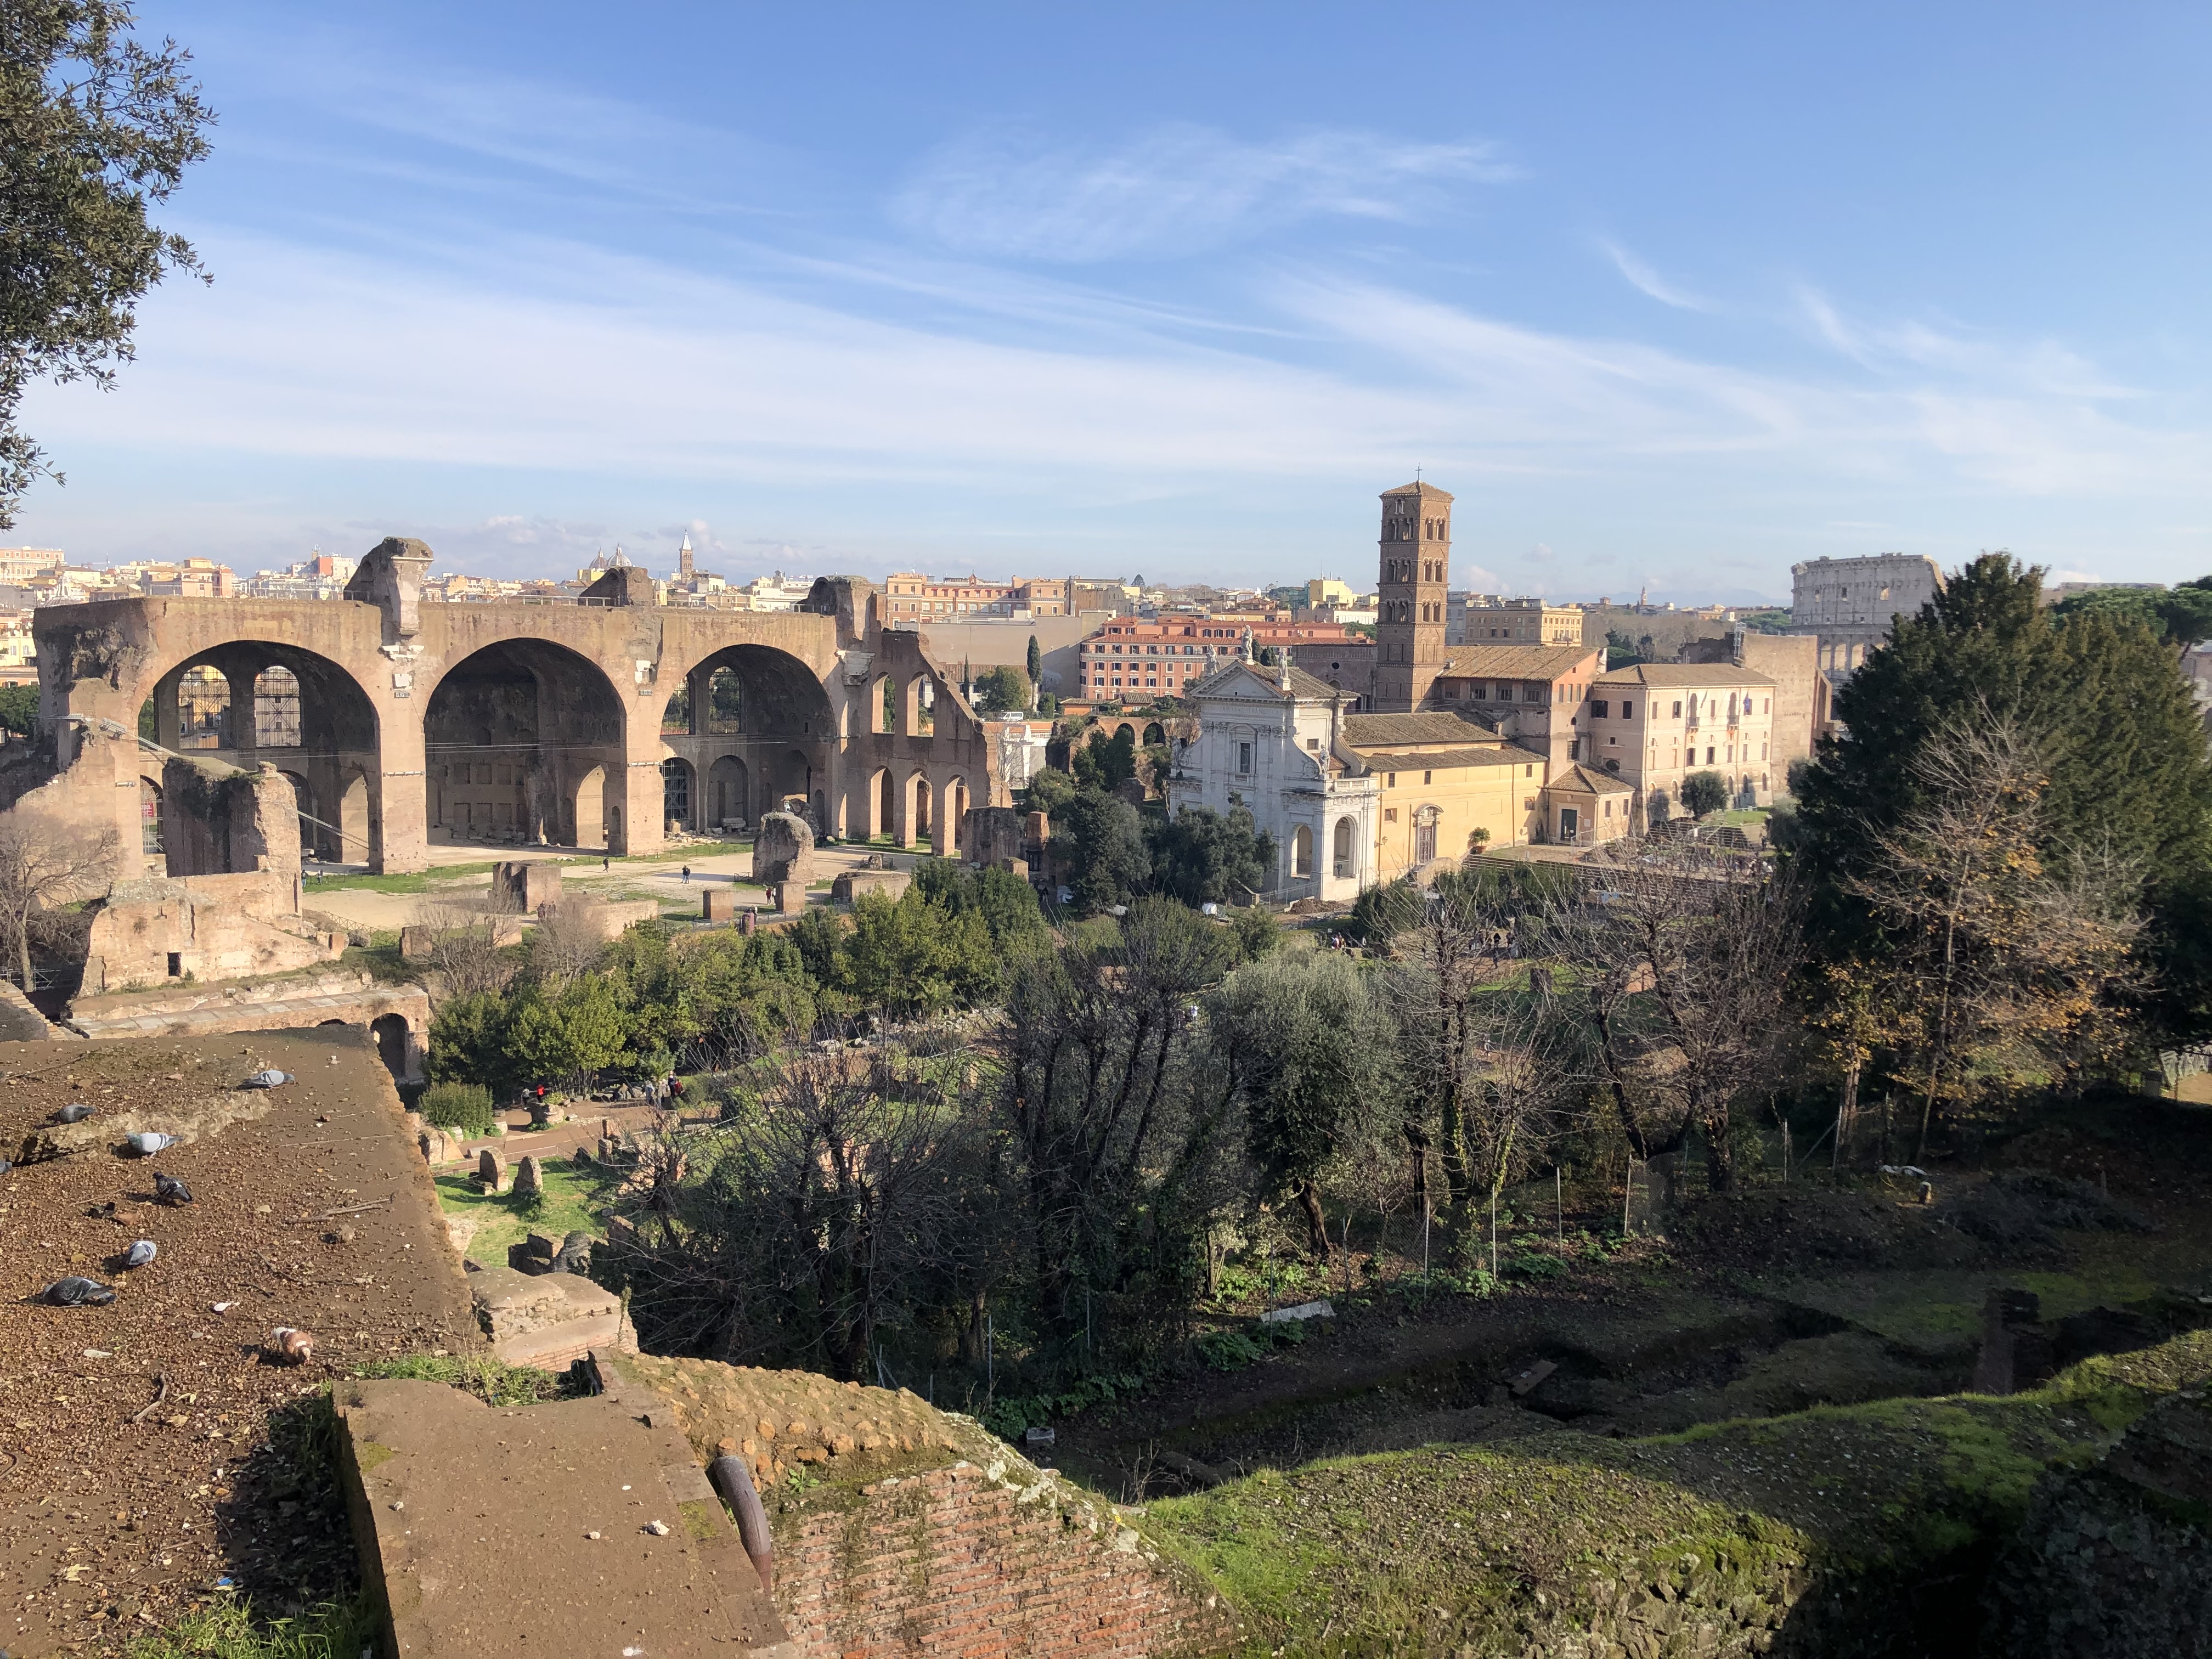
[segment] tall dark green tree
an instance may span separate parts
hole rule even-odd
[[[148,210],[173,194],[188,167],[207,154],[205,132],[215,118],[185,69],[190,56],[171,40],[150,47],[132,36],[133,13],[122,0],[10,0],[0,14],[0,530],[12,526],[23,494],[40,476],[56,476],[40,447],[16,425],[16,412],[27,386],[39,379],[111,385],[118,364],[131,360],[136,302],[172,270],[203,274],[191,244],[150,222]]]
[[[1037,637],[1032,635],[1028,637],[1025,660],[1025,669],[1028,678],[1032,684],[1041,684],[1042,670],[1042,654]]]
[[[2041,854],[2054,864],[2090,852],[2139,868],[2152,926],[2145,946],[2160,987],[2153,1010],[2171,1037],[2212,1034],[2212,982],[2197,934],[2212,896],[2212,769],[2201,720],[2170,646],[2139,619],[2094,606],[2056,614],[2039,605],[2041,571],[1996,553],[1961,568],[1917,617],[1904,618],[1836,696],[1835,712],[1844,735],[1826,742],[1802,781],[1801,861],[1827,901],[1818,907],[1820,934],[1830,954],[1880,949],[1864,908],[1844,899],[1850,882],[1870,871],[1886,839],[1908,815],[1925,808],[1916,773],[1926,748],[1959,716],[2009,720],[2032,738],[2048,771]]]
[[[1207,902],[1224,902],[1268,889],[1277,849],[1273,836],[1257,831],[1250,811],[1239,802],[1224,814],[1202,807],[1186,807],[1170,818],[1164,814],[1147,821],[1146,830],[1155,890],[1193,906]]]

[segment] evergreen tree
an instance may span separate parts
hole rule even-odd
[[[2195,933],[2212,891],[2212,770],[2202,722],[2170,647],[2139,620],[2093,607],[2056,615],[2039,605],[2041,572],[2000,554],[1984,556],[1957,573],[1917,617],[1903,618],[1836,696],[1835,713],[1844,735],[1826,742],[1802,781],[1800,859],[1820,888],[1819,929],[1831,957],[1880,948],[1864,907],[1845,897],[1850,882],[1869,873],[1897,824],[1927,806],[1917,776],[1926,749],[1965,710],[1984,721],[2006,720],[2031,737],[2049,776],[2042,797],[2040,854],[2055,864],[2087,852],[2140,869],[2150,923],[2145,946],[2158,980],[2157,1009],[2172,1041],[2212,1032],[2212,981]]]
[[[1032,634],[1028,639],[1025,659],[1025,668],[1028,678],[1032,684],[1041,684],[1042,679],[1042,655],[1037,637]]]

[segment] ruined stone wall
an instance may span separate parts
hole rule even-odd
[[[702,1462],[726,1454],[744,1457],[769,1510],[776,1557],[775,1603],[805,1659],[1097,1655],[1103,1658],[1225,1650],[1235,1639],[1227,1613],[1103,1502],[1029,1462],[969,1419],[934,1410],[910,1391],[866,1388],[816,1375],[645,1356],[598,1356],[623,1387],[645,1389],[672,1407],[675,1421]]]

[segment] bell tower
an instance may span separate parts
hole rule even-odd
[[[1375,680],[1376,712],[1409,712],[1420,708],[1445,661],[1451,495],[1418,481],[1382,495],[1377,629],[1378,656]]]

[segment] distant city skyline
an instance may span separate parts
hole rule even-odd
[[[1141,569],[1156,580],[1355,579],[1371,559],[1374,497],[1422,470],[1460,497],[1457,585],[1510,592],[1786,602],[1795,561],[1901,550],[1956,565],[1999,546],[2070,579],[2183,580],[2212,569],[2212,328],[2202,216],[2190,214],[2212,130],[2198,88],[2212,34],[2202,9],[1862,6],[1671,12],[1563,8],[1517,15],[1427,5],[1297,11],[1261,27],[1231,9],[657,9],[645,28],[580,7],[379,5],[332,21],[246,0],[150,0],[141,27],[188,45],[222,125],[163,220],[199,243],[215,281],[154,293],[117,390],[38,387],[25,413],[70,483],[39,485],[9,537],[96,562],[207,556],[246,571],[417,535],[453,570],[500,578],[568,570],[618,542],[657,570],[689,532],[702,565],[728,573]]]

